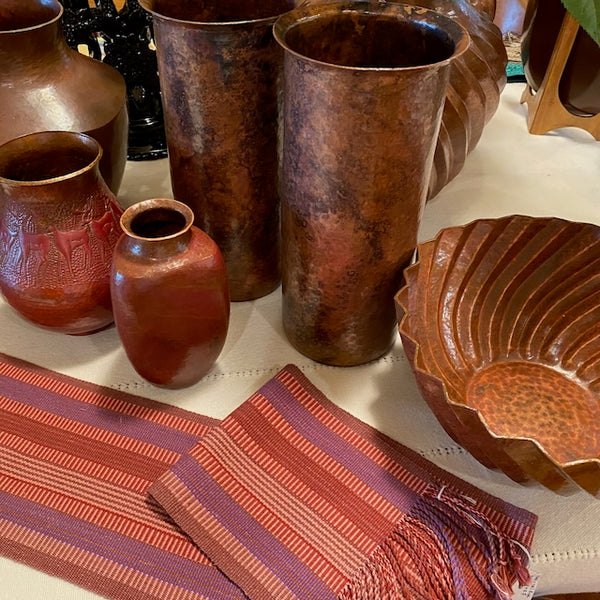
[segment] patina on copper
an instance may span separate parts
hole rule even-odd
[[[3,0],[0,4],[0,124],[0,143],[31,133],[50,130],[66,130],[87,133],[99,141],[104,151],[100,168],[104,179],[115,194],[119,189],[126,163],[128,122],[126,102],[126,87],[123,78],[114,68],[79,53],[68,46],[63,36],[61,25],[63,10],[58,0]]]
[[[88,334],[109,325],[113,320],[110,295],[110,268],[113,249],[120,235],[119,220],[121,212],[114,196],[100,175],[99,166],[102,150],[98,142],[89,136],[73,132],[38,132],[12,140],[0,146],[0,289],[9,304],[31,323],[58,332],[72,334]]]
[[[356,365],[385,354],[395,339],[394,295],[416,244],[418,225],[426,194],[446,91],[450,62],[468,47],[468,35],[459,24],[430,10],[400,4],[344,2],[301,7],[282,16],[274,27],[275,36],[285,50],[283,118],[282,208],[283,322],[289,340],[300,351],[315,360],[333,365]]]
[[[429,186],[429,198],[433,197],[461,171],[469,154],[477,145],[485,127],[497,110],[501,93],[506,83],[507,55],[500,30],[484,12],[480,12],[467,0],[408,0],[407,4],[422,6],[454,19],[468,31],[471,41],[469,48],[451,64],[448,85]]]
[[[199,1],[139,0],[153,15],[174,197],[192,208],[196,218],[195,224],[210,235],[220,247],[226,261],[232,300],[247,300],[265,295],[279,285],[279,199],[277,185],[277,88],[282,62],[282,51],[272,38],[272,26],[276,17],[293,6],[291,0],[203,0]]]

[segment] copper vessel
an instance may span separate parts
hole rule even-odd
[[[121,223],[124,233],[115,248],[111,279],[111,291],[116,327],[129,359],[138,373],[155,385],[171,388],[182,388],[196,383],[209,371],[223,348],[228,328],[230,308],[226,270],[222,255],[214,241],[202,231],[192,225],[194,218],[191,208],[174,200],[158,198],[140,202],[130,207],[122,214]]]
[[[99,166],[102,150],[98,142],[90,136],[73,132],[41,132],[19,137],[0,146],[0,289],[9,304],[31,323],[58,332],[72,334],[91,333],[112,323],[110,292],[110,267],[113,248],[120,234],[119,219],[121,212],[114,196],[100,175]]]
[[[277,89],[283,54],[272,38],[272,25],[277,16],[292,7],[291,0],[256,0],[192,1],[140,0],[142,7],[152,11],[174,197],[193,208],[197,226],[210,235],[220,247],[226,261],[232,300],[248,300],[267,294],[279,285],[279,199],[277,185]]]
[[[280,17],[274,27],[275,37],[285,50],[283,104],[282,181],[282,214],[283,322],[288,339],[301,352],[315,360],[334,365],[357,365],[376,358],[388,350],[396,336],[393,298],[416,243],[419,220],[426,196],[452,60],[462,54],[470,44],[467,32],[453,20],[427,9],[393,3],[340,2],[317,5],[304,5]]]
[[[538,482],[557,493],[568,494],[583,489],[600,498],[600,298],[600,226],[551,218],[514,215],[497,219],[481,219],[463,226],[442,229],[434,239],[418,245],[418,260],[406,270],[406,285],[396,294],[400,334],[422,395],[447,432],[485,466],[497,468],[516,481],[524,483]]]
[[[19,136],[40,131],[64,130],[88,133],[99,141],[104,151],[100,168],[104,179],[114,193],[118,191],[125,168],[127,152],[127,133],[128,125],[125,81],[114,68],[79,53],[68,46],[61,31],[63,8],[57,0],[3,0],[0,4],[0,124],[0,144]]]
[[[407,4],[415,4],[438,12],[455,20],[468,31],[471,41],[469,48],[451,64],[449,82],[429,186],[428,197],[432,198],[462,170],[468,155],[478,144],[485,127],[498,108],[500,95],[506,84],[506,74],[507,56],[500,29],[494,24],[489,15],[495,3],[480,3],[479,11],[467,0],[410,0]]]

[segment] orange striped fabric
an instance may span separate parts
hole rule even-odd
[[[509,599],[513,584],[527,581],[527,550],[532,542],[536,516],[491,496],[444,471],[335,406],[294,366],[289,365],[203,438],[149,489],[152,495],[228,577],[253,600],[283,599],[316,600],[340,599],[345,600],[472,600]]]

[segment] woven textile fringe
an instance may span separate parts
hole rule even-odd
[[[288,365],[200,440],[195,447],[149,488],[151,494],[211,559],[252,600],[508,600],[513,583],[527,581],[527,548],[531,546],[536,516],[493,497],[446,472],[333,404],[294,365]]]
[[[465,584],[465,561],[472,571],[473,579],[478,582],[483,594],[491,600],[511,600],[514,583],[525,584],[530,583],[530,575],[524,563],[525,551],[519,544],[507,537],[483,514],[470,506],[470,499],[450,492],[443,486],[437,493],[432,486],[424,493],[423,500],[416,505],[409,515],[404,516],[389,535],[339,595],[339,600],[467,600],[471,597]],[[486,558],[483,563],[474,558],[481,554]],[[469,547],[475,542],[476,551]]]

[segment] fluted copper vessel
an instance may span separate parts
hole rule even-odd
[[[226,261],[232,300],[247,300],[267,294],[279,285],[279,198],[277,186],[277,88],[282,66],[282,53],[272,36],[272,26],[277,16],[292,7],[292,0],[233,0],[192,2],[188,0],[139,0],[142,6],[152,12],[174,197],[192,208],[196,219],[195,224],[211,236],[219,246]]]
[[[359,2],[339,2],[317,5],[305,5],[282,16],[275,24],[275,37],[285,50],[282,159],[283,321],[287,337],[298,350],[317,361],[337,365],[353,365],[367,362],[386,352],[396,336],[393,297],[400,284],[401,275],[414,250],[420,216],[425,199],[452,60],[465,51],[469,43],[466,31],[458,23],[432,11],[401,4],[370,4]]]
[[[396,295],[401,337],[423,396],[448,433],[486,466],[498,468],[518,483],[538,482],[563,495],[582,489],[600,497],[600,261],[600,227],[592,224],[516,215],[499,219],[481,219],[465,226],[443,229],[435,239],[418,245],[418,261],[406,270],[406,286]]]
[[[467,30],[471,39],[470,47],[462,55],[452,62],[442,120],[436,148],[428,195],[430,199],[460,173],[470,152],[476,147],[487,124],[498,108],[500,95],[506,84],[506,73],[507,57],[501,31],[492,21],[494,2],[470,2],[466,0],[409,0],[408,4],[412,4],[428,8],[455,20]]]

